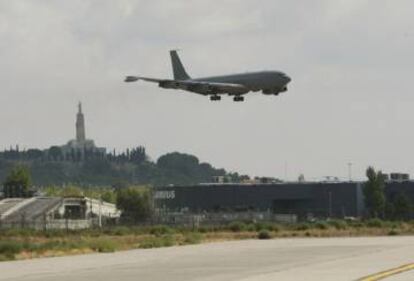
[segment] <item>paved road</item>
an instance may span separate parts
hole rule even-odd
[[[411,272],[405,272],[391,277],[385,280],[388,281],[413,281],[414,279],[414,271],[409,271]]]
[[[42,259],[0,263],[0,280],[50,281],[54,280],[65,281],[89,281],[93,280],[106,281],[112,280],[121,281],[143,280],[160,281],[186,281],[190,280],[205,281],[209,280],[220,281],[235,280],[239,281],[298,280],[336,281],[347,280],[356,280],[361,277],[381,271],[414,262],[414,237],[380,237],[376,238],[326,238],[259,240],[240,241],[158,249],[138,250],[128,251],[109,254],[93,254],[89,255]],[[409,278],[413,276],[410,271],[397,277],[402,278],[404,274]],[[406,279],[395,279],[401,281]]]

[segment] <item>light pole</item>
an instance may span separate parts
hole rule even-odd
[[[348,173],[349,181],[352,182],[352,164],[350,161],[348,164]]]

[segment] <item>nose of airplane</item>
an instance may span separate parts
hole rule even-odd
[[[288,84],[291,80],[291,78],[285,74],[281,75],[283,76],[283,80],[284,79],[286,84]]]
[[[286,76],[286,79],[287,83],[291,82],[291,78],[288,76]]]

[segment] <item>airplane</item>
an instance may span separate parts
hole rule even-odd
[[[251,91],[255,92],[260,91],[266,95],[278,95],[283,92],[287,92],[287,85],[292,79],[284,73],[279,71],[264,71],[217,76],[192,79],[187,73],[177,53],[177,50],[171,50],[170,53],[172,64],[174,79],[162,79],[137,76],[126,76],[124,82],[134,82],[140,80],[157,83],[159,87],[167,89],[179,89],[207,96],[210,96],[210,101],[217,101],[221,100],[221,95],[232,95],[235,102],[240,102],[244,101],[244,95]]]

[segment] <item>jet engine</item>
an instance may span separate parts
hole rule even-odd
[[[263,89],[262,92],[263,94],[268,95],[277,95],[282,92],[286,92],[287,91],[287,87],[284,87],[280,89]]]
[[[168,81],[162,81],[158,83],[159,87],[167,89],[174,89],[178,88],[179,84],[174,82]]]

